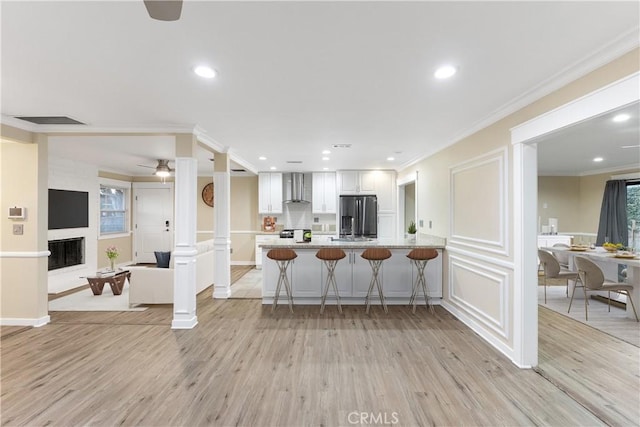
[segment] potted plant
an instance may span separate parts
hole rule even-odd
[[[417,231],[416,225],[414,221],[412,220],[409,224],[407,230],[408,236],[410,240],[415,240],[415,235]]]

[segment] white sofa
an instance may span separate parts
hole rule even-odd
[[[174,259],[172,253],[169,268],[161,268],[141,266],[131,266],[126,268],[131,271],[129,293],[129,304],[173,304],[174,298]],[[214,274],[214,250],[213,239],[196,243],[197,254],[196,257],[196,294],[213,284]]]

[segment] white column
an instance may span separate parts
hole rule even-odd
[[[197,325],[196,306],[196,260],[197,194],[197,159],[190,157],[177,157],[175,163],[175,247],[173,252],[174,262],[174,296],[172,329],[191,329]]]
[[[520,367],[525,368],[537,366],[538,362],[538,314],[537,293],[538,289],[537,274],[537,232],[536,228],[537,220],[537,148],[535,144],[514,143],[513,148],[513,162],[514,166],[513,175],[513,207],[514,223],[513,230],[514,252],[514,287],[513,306],[514,328],[514,363]]]
[[[230,285],[230,251],[231,247],[230,232],[230,184],[229,161],[228,154],[224,153],[215,153],[214,172],[213,178],[214,180],[215,202],[214,207],[214,222],[215,226],[214,235],[214,243],[215,261],[213,298],[228,299],[231,294]]]

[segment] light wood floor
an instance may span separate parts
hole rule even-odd
[[[609,415],[589,410],[533,370],[520,370],[439,306],[433,315],[422,309],[414,316],[407,307],[391,306],[387,316],[376,306],[368,316],[360,306],[347,306],[341,316],[332,306],[321,316],[317,307],[296,306],[293,316],[283,307],[273,313],[258,300],[212,300],[208,291],[198,295],[198,325],[193,331],[170,330],[172,306],[156,306],[144,312],[106,313],[52,313],[52,323],[9,335],[1,340],[2,425],[134,425],[157,426],[179,425],[300,426],[306,425],[345,426],[361,413],[395,418],[400,426],[456,425],[604,425]],[[568,350],[552,348],[547,358],[561,360]],[[621,385],[616,379],[610,386]]]
[[[563,286],[549,286],[547,290],[547,304],[544,303],[544,289],[541,285],[538,290],[538,300],[539,306],[547,308],[576,321],[587,325],[634,345],[640,348],[640,323],[634,318],[629,318],[626,313],[626,308],[612,305],[609,312],[607,303],[589,298],[588,314],[588,322],[585,317],[584,299],[574,299],[570,313],[567,313],[569,302],[569,298],[566,297],[566,288]],[[582,290],[578,289],[577,293]]]
[[[539,307],[539,372],[609,425],[616,426],[640,426],[640,349],[635,346],[543,307]]]

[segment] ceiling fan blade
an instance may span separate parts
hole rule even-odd
[[[144,164],[137,164],[137,166],[148,168],[156,169],[156,166],[142,165]]]
[[[144,3],[151,18],[163,21],[175,21],[179,19],[181,15],[182,4],[182,0],[144,0]]]

